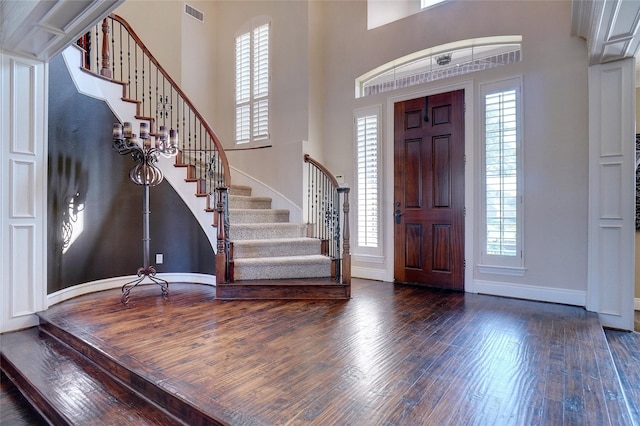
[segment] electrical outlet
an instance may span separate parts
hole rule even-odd
[[[163,254],[156,254],[156,262],[154,263],[158,264],[162,264],[163,262]]]

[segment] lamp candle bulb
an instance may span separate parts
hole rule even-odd
[[[149,139],[148,125],[149,124],[145,122],[141,122],[140,125],[140,138],[144,140]]]
[[[113,139],[118,139],[118,140],[122,139],[122,134],[123,136],[122,129],[122,125],[119,123],[114,123],[113,126]]]
[[[172,147],[176,147],[178,144],[178,131],[173,129],[171,129],[170,132],[170,136],[169,145]]]
[[[162,142],[166,141],[167,137],[167,133],[166,126],[162,125],[161,125],[159,129],[159,131],[158,135],[160,139]]]
[[[132,127],[130,122],[125,122],[124,125],[124,137],[127,138],[132,138]]]

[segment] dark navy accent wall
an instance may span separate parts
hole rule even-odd
[[[60,55],[50,61],[49,70],[48,211],[48,293],[82,283],[113,277],[133,274],[143,265],[142,234],[143,189],[129,180],[128,171],[135,164],[130,156],[121,156],[111,148],[112,124],[118,121],[105,102],[78,93]],[[215,274],[214,252],[205,234],[188,208],[171,186],[166,181],[150,189],[150,261],[154,266],[156,253],[164,253],[164,263],[157,266],[158,272],[185,272]],[[65,242],[74,231],[78,236],[63,253]],[[71,200],[81,208],[77,211],[68,212]],[[82,221],[82,232],[78,233]]]

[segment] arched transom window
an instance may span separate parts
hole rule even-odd
[[[419,51],[394,60],[364,74],[356,79],[356,98],[367,96],[412,86],[450,77],[457,76],[521,61],[521,46],[522,36],[515,36],[501,36],[480,38],[458,41]]]

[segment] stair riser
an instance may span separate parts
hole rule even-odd
[[[229,197],[229,209],[270,209],[272,202],[271,198],[260,197],[233,196],[233,195]]]
[[[294,224],[286,226],[273,226],[251,227],[247,227],[240,225],[235,225],[231,224],[229,231],[229,238],[231,241],[240,240],[253,240],[260,239],[283,238],[295,238],[306,237],[306,227]]]
[[[18,388],[34,409],[52,424],[65,426],[74,424],[72,422],[61,415],[56,408],[47,401],[29,379],[22,374],[20,370],[16,368],[12,362],[11,362],[0,353],[0,362],[5,373]]]
[[[278,243],[254,245],[250,244],[245,245],[241,243],[234,244],[234,259],[248,258],[277,257],[308,255],[316,255],[321,254],[319,241],[313,240],[297,243]]]
[[[168,412],[189,424],[210,424],[217,425],[221,424],[197,408],[178,398],[155,383],[136,373],[126,368],[117,361],[105,353],[87,344],[79,338],[41,318],[40,329],[48,334],[61,341],[84,356],[119,380],[134,391],[163,408]]]
[[[249,210],[240,210],[238,211],[230,210],[229,215],[230,223],[238,224],[241,223],[285,223],[289,221],[289,212],[285,210],[257,210],[251,209]]]
[[[252,190],[252,188],[248,186],[234,185],[232,185],[229,194],[232,195],[247,196],[251,196]]]
[[[297,286],[293,285],[284,287],[262,286],[244,285],[240,283],[232,285],[223,285],[218,288],[216,298],[222,300],[249,300],[272,299],[288,299],[292,300],[301,299],[320,299],[324,300],[331,299],[336,300],[345,299],[349,299],[349,294],[347,286],[341,285],[333,285]]]
[[[234,272],[235,280],[252,280],[275,279],[308,278],[317,278],[330,277],[331,273],[330,266],[323,264],[309,265],[305,264],[269,265],[240,265],[236,263]]]

